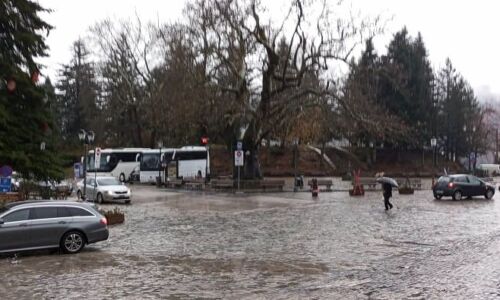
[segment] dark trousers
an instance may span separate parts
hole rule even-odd
[[[393,206],[390,202],[390,200],[389,202],[390,196],[386,195],[384,195],[384,202],[385,208],[386,210],[394,208],[393,207]]]

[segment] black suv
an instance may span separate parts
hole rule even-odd
[[[451,175],[441,176],[433,187],[433,194],[436,199],[440,199],[444,196],[451,196],[455,200],[460,200],[462,197],[485,196],[485,198],[490,199],[494,196],[495,191],[495,187],[472,175],[457,174],[455,175]]]

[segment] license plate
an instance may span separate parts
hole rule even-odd
[[[436,190],[436,194],[441,195],[444,193],[442,190]]]

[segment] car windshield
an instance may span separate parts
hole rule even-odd
[[[120,185],[122,184],[115,178],[104,178],[102,179],[98,179],[97,181],[100,186]]]
[[[443,183],[448,183],[450,180],[450,178],[445,176],[443,176],[439,178],[438,181],[438,182],[442,183],[445,182]]]

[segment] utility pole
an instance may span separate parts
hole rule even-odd
[[[496,130],[496,145],[495,143],[496,148],[494,149],[496,149],[495,154],[495,158],[494,160],[497,165],[499,161],[498,159],[499,153],[499,140],[498,142],[499,137],[498,128]]]

